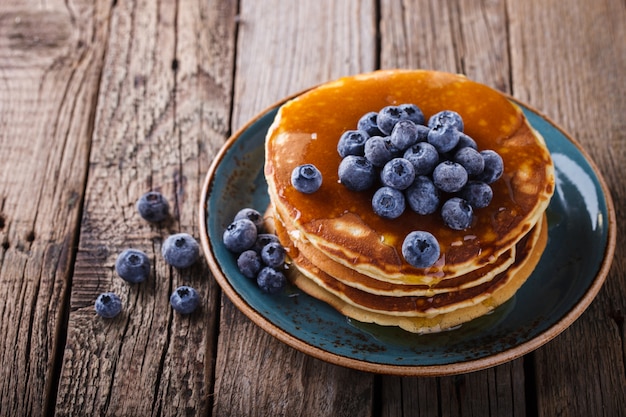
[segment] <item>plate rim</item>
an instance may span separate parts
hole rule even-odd
[[[226,154],[244,132],[266,115],[296,97],[314,88],[312,87],[286,97],[265,108],[233,133],[226,141],[215,156],[204,179],[199,205],[199,225],[201,244],[205,258],[214,277],[223,291],[238,309],[264,331],[287,345],[313,357],[334,364],[362,371],[399,376],[446,376],[476,371],[503,364],[516,359],[537,349],[552,340],[575,322],[593,302],[608,276],[612,263],[616,246],[617,224],[613,199],[604,177],[593,160],[580,143],[544,113],[505,93],[500,92],[511,102],[532,112],[556,129],[573,145],[589,165],[599,183],[605,203],[608,217],[606,246],[600,268],[582,297],[570,310],[551,326],[531,339],[490,356],[449,364],[427,365],[396,365],[373,362],[352,358],[314,346],[277,326],[260,313],[241,296],[229,281],[219,264],[213,251],[209,237],[206,211],[208,199],[211,193],[214,175]]]

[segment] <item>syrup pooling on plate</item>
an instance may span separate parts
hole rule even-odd
[[[545,168],[549,163],[549,156],[524,120],[522,113],[501,94],[460,77],[454,83],[440,81],[436,72],[417,77],[400,72],[393,74],[383,72],[380,83],[360,82],[359,77],[344,79],[307,93],[306,100],[295,99],[283,107],[269,134],[274,139],[268,142],[268,152],[277,158],[266,167],[269,171],[304,161],[316,165],[323,175],[324,184],[314,195],[302,196],[279,176],[275,177],[275,188],[288,218],[297,218],[297,224],[305,233],[317,237],[312,243],[331,255],[342,258],[341,250],[349,250],[350,264],[371,263],[370,267],[397,274],[438,274],[442,271],[467,262],[488,263],[509,247],[534,224],[547,202],[537,200],[552,191],[539,188],[552,188],[551,172]],[[476,210],[476,222],[464,233],[445,229],[438,214],[422,216],[408,211],[395,220],[382,219],[371,211],[371,194],[348,191],[338,183],[337,168],[341,159],[336,150],[336,143],[342,132],[353,128],[363,113],[406,102],[416,103],[427,118],[444,108],[460,113],[465,122],[464,131],[477,142],[479,149],[493,149],[504,158],[505,171],[501,179],[491,185],[495,196],[487,208]],[[441,244],[442,254],[440,261],[427,271],[416,271],[402,261],[401,243],[409,230],[425,230],[433,233]],[[337,236],[337,229],[348,223],[352,225],[349,242],[336,242],[340,248],[330,244]],[[319,124],[321,114],[324,122]]]

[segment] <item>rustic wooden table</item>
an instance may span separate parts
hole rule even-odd
[[[400,1],[158,0],[3,0],[0,6],[0,368],[0,416],[164,416],[168,415],[261,416],[626,416],[626,259],[623,218],[626,197],[626,6],[622,0],[445,1],[411,0]],[[619,228],[615,259],[605,285],[587,311],[566,331],[533,353],[497,367],[458,376],[424,378],[377,375],[327,364],[281,343],[252,323],[221,292],[204,261],[182,273],[167,267],[159,254],[163,239],[172,232],[184,231],[199,237],[197,210],[202,184],[211,161],[230,134],[269,105],[304,88],[348,74],[393,67],[426,68],[458,72],[512,95],[549,116],[581,143],[597,163],[614,198]],[[118,253],[129,246],[145,250],[154,265],[151,279],[138,286],[129,286],[116,276],[113,266]],[[137,197],[149,189],[161,190],[173,204],[175,220],[157,228],[141,220],[133,208]],[[188,318],[173,313],[167,301],[171,290],[184,282],[198,288],[202,298],[201,312]],[[115,290],[125,302],[123,314],[112,320],[101,320],[94,312],[94,301],[99,292]]]

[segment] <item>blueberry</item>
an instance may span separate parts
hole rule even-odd
[[[402,192],[390,187],[383,186],[375,192],[372,198],[372,207],[375,213],[383,218],[394,219],[400,216],[404,212],[406,203]]]
[[[453,197],[448,200],[442,205],[441,212],[442,218],[445,224],[452,229],[457,230],[464,230],[471,226],[473,218],[473,210],[470,204],[466,201],[458,197]]]
[[[413,231],[407,235],[402,245],[402,254],[406,261],[411,265],[418,268],[427,268],[431,266],[439,259],[440,253],[440,246],[435,236],[428,232],[424,231]]]
[[[240,272],[246,277],[251,279],[256,277],[262,266],[261,258],[257,252],[253,250],[249,249],[241,253],[237,259],[237,265]]]
[[[359,130],[348,130],[343,133],[340,138],[338,143],[337,148],[339,154],[342,158],[351,155],[355,155],[364,156],[364,146],[369,136],[365,131]]]
[[[275,243],[280,243],[279,239],[275,234],[265,233],[258,234],[255,242],[253,246],[253,250],[257,252],[260,256],[263,247],[270,243],[277,242]]]
[[[454,156],[454,161],[458,163],[464,167],[467,172],[468,176],[472,177],[478,175],[483,171],[484,167],[484,160],[481,154],[476,150],[470,147],[464,147],[457,152]]]
[[[409,187],[413,182],[415,178],[415,171],[413,165],[407,160],[403,158],[395,158],[386,163],[381,172],[381,180],[384,185],[394,188],[398,190],[403,190]]]
[[[412,184],[405,192],[405,197],[410,208],[417,213],[423,215],[434,213],[437,209],[439,205],[439,194],[437,189],[431,180],[428,176],[417,176]]]
[[[338,170],[339,181],[347,188],[353,191],[363,191],[372,187],[376,179],[376,170],[372,163],[364,157],[359,156],[349,155],[341,161]]]
[[[196,310],[199,304],[199,296],[196,290],[189,286],[180,286],[171,294],[170,299],[170,304],[174,310],[181,314],[189,314]]]
[[[247,219],[253,222],[258,229],[262,227],[264,223],[264,219],[260,212],[254,209],[250,208],[244,208],[239,211],[235,216],[233,222],[242,219]]]
[[[235,253],[240,253],[250,248],[254,245],[257,238],[257,228],[253,222],[247,219],[241,219],[231,223],[225,230],[223,234],[223,241],[228,250]]]
[[[490,184],[494,182],[502,176],[504,168],[503,164],[503,160],[499,154],[492,150],[484,150],[480,152],[484,160],[484,169],[481,174],[476,177],[477,180]]]
[[[428,134],[428,142],[434,146],[439,153],[443,153],[448,152],[454,149],[457,145],[459,141],[460,136],[460,132],[456,129],[448,125],[440,125],[431,129]]]
[[[488,184],[478,181],[469,181],[460,192],[459,196],[468,202],[473,208],[477,209],[487,207],[490,203],[493,197],[493,190]]]
[[[162,255],[165,261],[170,265],[176,268],[181,269],[187,268],[196,262],[199,256],[199,246],[197,242],[193,237],[186,233],[178,233],[167,237],[162,246]],[[243,219],[236,222],[248,222],[253,223],[249,220]]]
[[[479,150],[477,144],[473,138],[462,132],[460,132],[459,135],[459,140],[455,149],[458,151],[459,150],[463,148],[469,147],[475,150]]]
[[[368,112],[360,118],[357,124],[357,129],[366,132],[370,136],[381,136],[382,134],[378,127],[377,123],[377,119],[378,113],[374,112]]]
[[[414,104],[406,103],[408,104],[403,104],[398,107],[403,110],[406,115],[407,119],[413,122],[417,125],[423,125],[425,122],[424,114],[420,108]]]
[[[305,164],[297,167],[292,171],[291,182],[295,189],[303,193],[310,194],[316,192],[320,187],[322,183],[322,176],[320,170],[312,164]]]
[[[398,149],[403,151],[418,142],[418,129],[416,124],[409,120],[400,120],[394,127],[390,135],[390,143]]]
[[[449,110],[445,110],[439,112],[435,114],[430,117],[428,122],[428,126],[432,129],[439,126],[450,126],[457,130],[461,132],[464,130],[464,124],[461,116],[456,112]]]
[[[414,167],[415,173],[417,175],[430,175],[438,163],[439,161],[439,155],[434,146],[426,142],[419,142],[406,150],[404,154],[404,158],[411,162]]]
[[[380,136],[374,136],[369,138],[365,144],[364,151],[365,158],[371,162],[375,167],[381,167],[394,157],[394,149],[391,148],[389,141],[385,140],[385,138]]]
[[[268,266],[263,268],[262,268],[257,277],[257,284],[260,289],[264,292],[270,294],[276,294],[280,292],[285,286],[287,281],[285,275],[280,271],[278,271]]]
[[[114,293],[110,292],[106,292],[99,295],[95,302],[95,310],[98,315],[104,318],[112,318],[118,315],[122,311],[122,306],[120,298]]]
[[[417,127],[417,131],[418,137],[417,142],[426,142],[428,138],[428,135],[431,129],[429,127],[422,125],[416,125]]]
[[[408,119],[408,114],[398,106],[387,106],[380,110],[377,116],[377,124],[380,131],[385,135],[389,135],[398,121]]]
[[[169,217],[169,206],[168,202],[162,194],[155,191],[150,191],[141,196],[136,203],[136,208],[142,218],[150,222],[160,222]]]
[[[116,273],[124,280],[131,283],[139,283],[144,281],[150,274],[150,262],[148,256],[142,251],[134,249],[125,249],[117,258],[115,264]]]
[[[467,172],[463,166],[453,161],[444,161],[436,166],[432,175],[434,185],[443,192],[452,193],[461,190],[468,180],[468,176]]]
[[[261,254],[261,258],[264,263],[268,266],[274,268],[278,268],[283,265],[285,258],[285,248],[279,243],[273,242],[268,244],[262,249]]]

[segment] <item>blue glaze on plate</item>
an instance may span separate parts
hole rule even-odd
[[[269,202],[263,170],[265,135],[278,109],[273,108],[252,122],[231,144],[219,162],[210,181],[206,200],[208,237],[212,253],[228,283],[244,303],[244,313],[255,312],[257,319],[271,324],[275,333],[284,341],[297,340],[313,350],[316,356],[334,363],[345,363],[337,359],[347,358],[350,365],[361,369],[414,375],[429,374],[447,374],[476,369],[509,360],[540,346],[535,340],[554,337],[576,318],[582,310],[563,325],[562,320],[575,309],[593,285],[605,277],[599,277],[609,239],[609,208],[599,179],[592,166],[574,143],[559,129],[531,109],[520,105],[532,126],[543,135],[554,159],[556,170],[556,191],[547,211],[549,226],[549,240],[542,259],[533,274],[512,299],[491,314],[477,319],[454,330],[432,335],[416,335],[397,329],[355,322],[340,314],[328,305],[313,298],[290,285],[282,295],[272,296],[261,293],[255,283],[238,273],[235,258],[222,244],[221,235],[239,209],[252,206],[263,213]],[[483,361],[495,357],[494,361]]]

